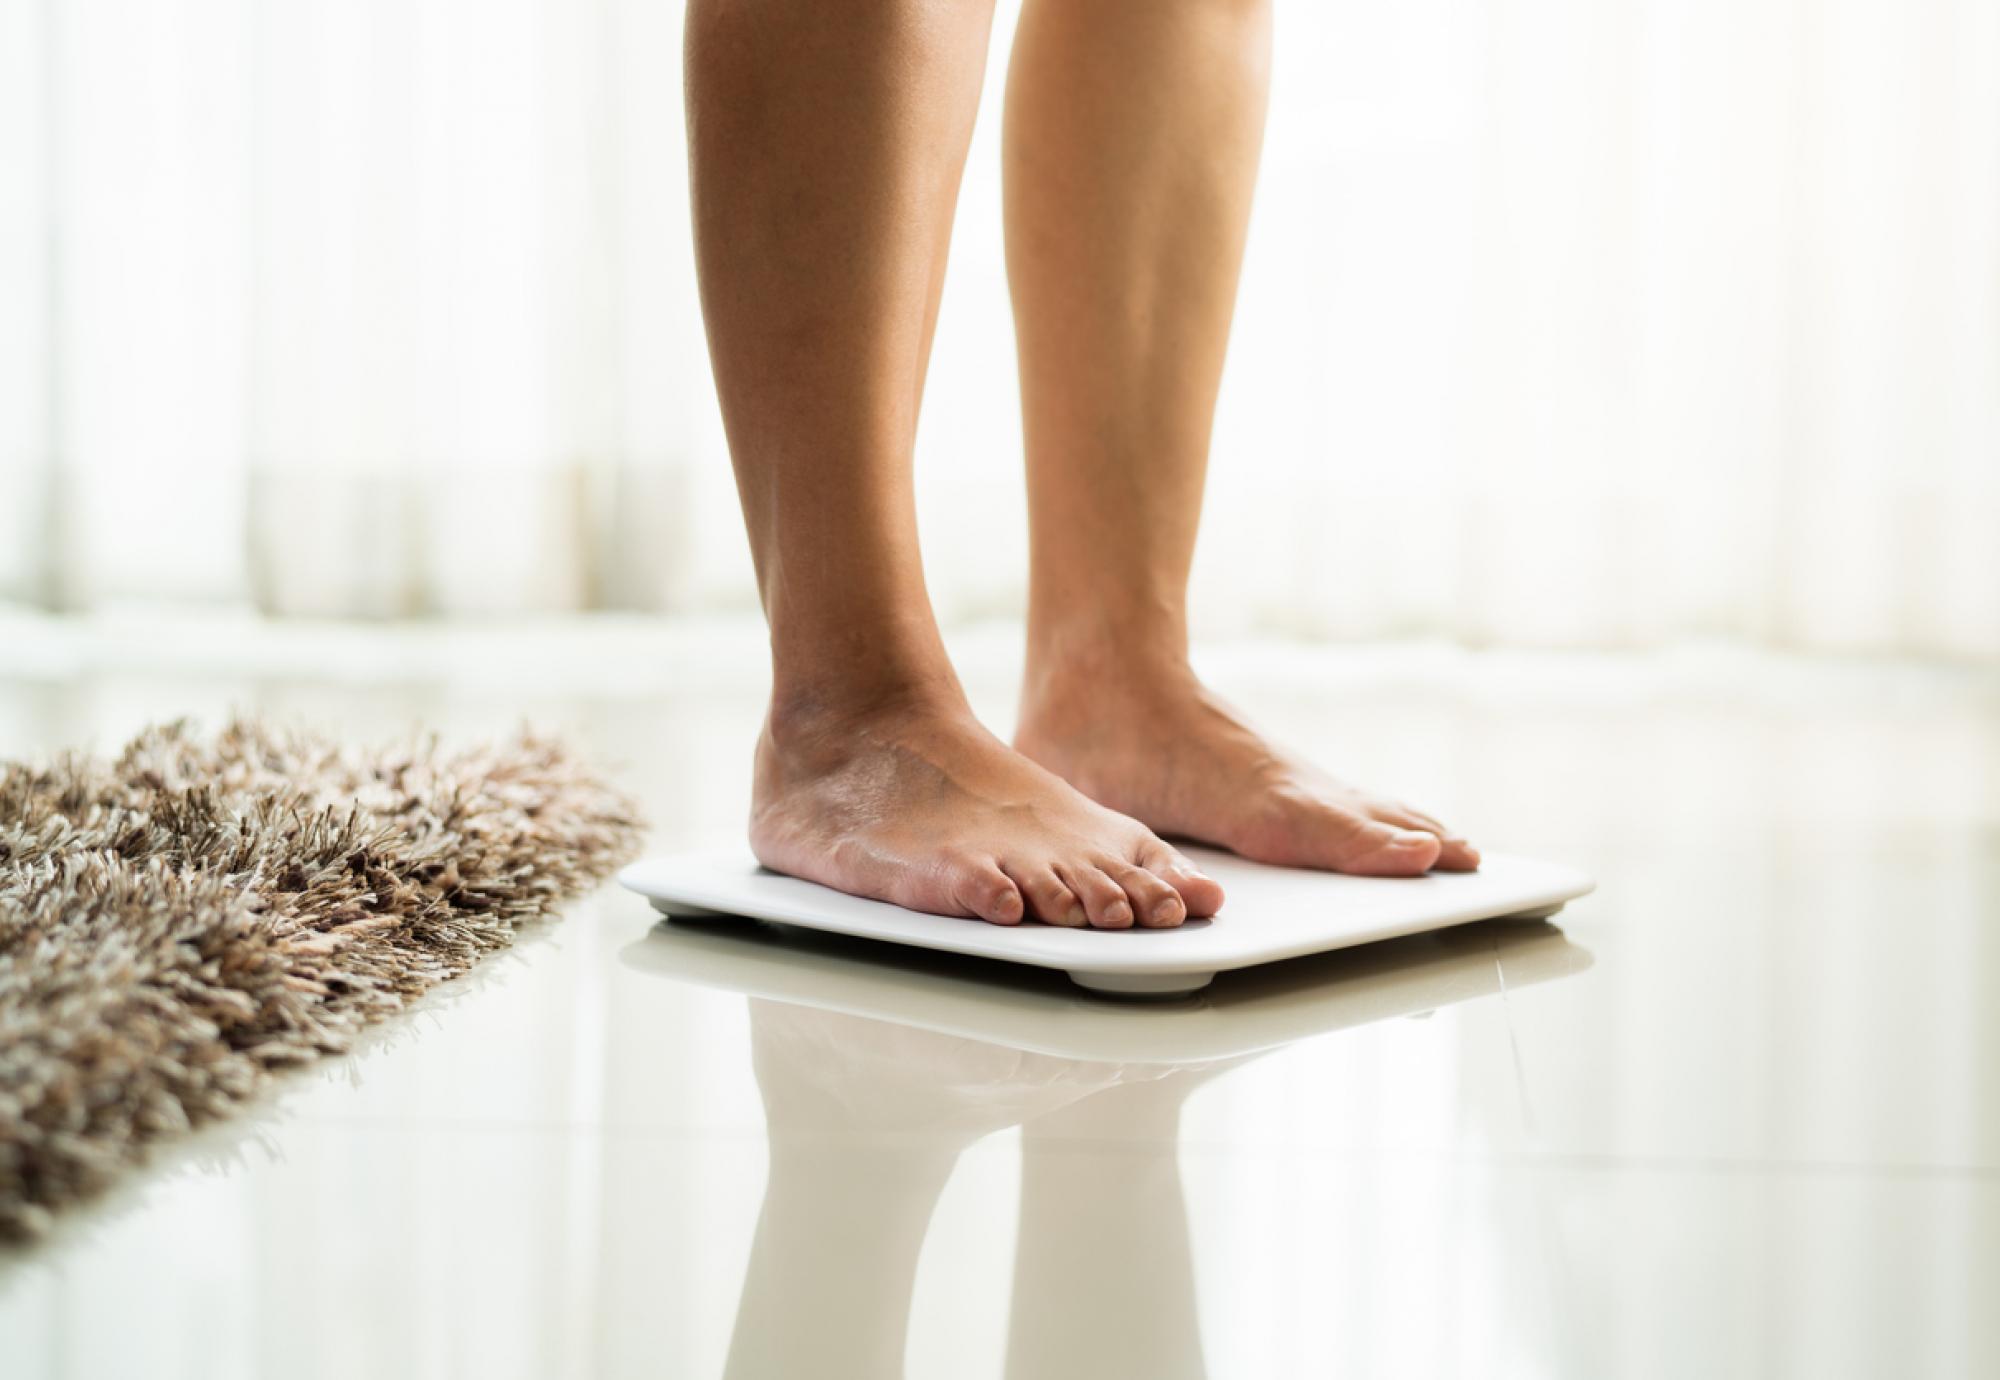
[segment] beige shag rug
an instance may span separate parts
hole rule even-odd
[[[639,832],[635,808],[549,742],[532,737],[446,754],[430,743],[363,752],[239,721],[208,738],[177,724],[145,732],[112,761],[72,755],[45,765],[0,765],[0,1240],[23,1241],[44,1231],[56,1210],[97,1193],[159,1142],[226,1115],[260,1092],[277,1072],[345,1048],[359,1031],[512,942],[518,931],[597,883],[632,853]]]

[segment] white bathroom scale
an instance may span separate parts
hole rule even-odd
[[[1573,869],[1532,859],[1488,854],[1474,873],[1435,872],[1412,878],[1367,878],[1257,864],[1224,852],[1190,847],[1185,853],[1225,888],[1225,905],[1217,916],[1169,929],[1094,930],[1029,923],[1005,927],[970,918],[936,916],[854,896],[764,869],[743,848],[647,859],[625,868],[618,879],[669,917],[732,916],[794,925],[867,939],[1064,971],[1085,989],[1128,996],[1171,996],[1198,990],[1222,972],[1493,918],[1545,919],[1593,889],[1593,880]]]

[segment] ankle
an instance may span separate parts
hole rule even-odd
[[[1031,643],[1023,684],[1020,716],[1046,724],[1062,719],[1079,724],[1108,715],[1126,715],[1135,704],[1175,700],[1200,687],[1183,644],[1107,637],[1098,640],[1078,639],[1052,645]]]
[[[1161,685],[1192,677],[1185,617],[1178,605],[1159,604],[1117,611],[1094,604],[1078,612],[1047,614],[1048,601],[1037,601],[1030,614],[1027,644],[1027,683],[1030,691],[1096,687],[1110,691]]]
[[[920,671],[871,668],[867,673],[807,678],[780,675],[774,686],[763,734],[769,746],[782,754],[811,753],[852,738],[886,721],[947,718],[971,714],[964,692],[949,665]]]

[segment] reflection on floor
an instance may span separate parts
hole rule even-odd
[[[11,1376],[617,1375],[1212,1376],[1430,1375],[1959,1376],[2000,1370],[2000,688],[1952,670],[1798,663],[1713,654],[1618,662],[1238,648],[1210,658],[1222,690],[1304,750],[1432,807],[1493,847],[1575,862],[1601,882],[1553,926],[1479,926],[1221,980],[1202,997],[1152,1010],[1099,1002],[1048,979],[778,930],[659,924],[643,902],[612,890],[336,1068],[306,1076],[252,1121],[211,1133],[32,1255],[0,1265],[0,1353]],[[0,756],[117,737],[147,718],[254,708],[365,736],[424,722],[463,734],[531,719],[582,738],[648,799],[662,847],[734,831],[760,686],[755,629],[326,630],[165,638],[112,627],[13,636],[0,698]],[[961,647],[980,706],[1004,727],[1011,644],[998,632]]]
[[[1446,1006],[1582,969],[1588,955],[1550,925],[1483,925],[1237,974],[1208,998],[1139,1011],[1076,993],[1041,974],[994,973],[990,964],[727,921],[699,927],[663,924],[621,954],[631,968],[747,995],[753,1065],[764,1107],[770,1167],[728,1356],[732,1375],[896,1374],[919,1257],[936,1205],[966,1149],[1000,1131],[1020,1127],[1021,1172],[1006,1356],[1010,1375],[1122,1372],[1161,1378],[1205,1373],[1196,1275],[1179,1166],[1181,1106],[1195,1089],[1265,1053],[1327,1032]]]

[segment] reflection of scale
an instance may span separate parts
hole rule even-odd
[[[1417,878],[1368,878],[1266,866],[1206,848],[1185,851],[1226,890],[1224,910],[1212,921],[1190,922],[1176,929],[1104,931],[1027,924],[1009,927],[914,912],[764,870],[746,853],[724,852],[649,859],[625,868],[619,879],[671,918],[736,917],[776,922],[862,939],[1062,971],[1085,988],[1124,995],[1173,996],[1206,987],[1216,974],[1494,918],[1545,919],[1594,888],[1591,879],[1568,868],[1521,858],[1488,855],[1475,873],[1434,872]],[[882,951],[855,947],[854,955],[879,956]]]
[[[1591,965],[1590,953],[1547,923],[1464,926],[1257,967],[1216,985],[1194,998],[1149,1013],[1086,999],[1056,974],[1029,968],[1004,969],[961,955],[905,949],[886,952],[870,941],[778,925],[749,924],[734,919],[659,925],[620,953],[627,967],[713,988],[1065,1059],[1144,1065],[1193,1065],[1240,1057],[1327,1032],[1434,1010],[1582,971]]]

